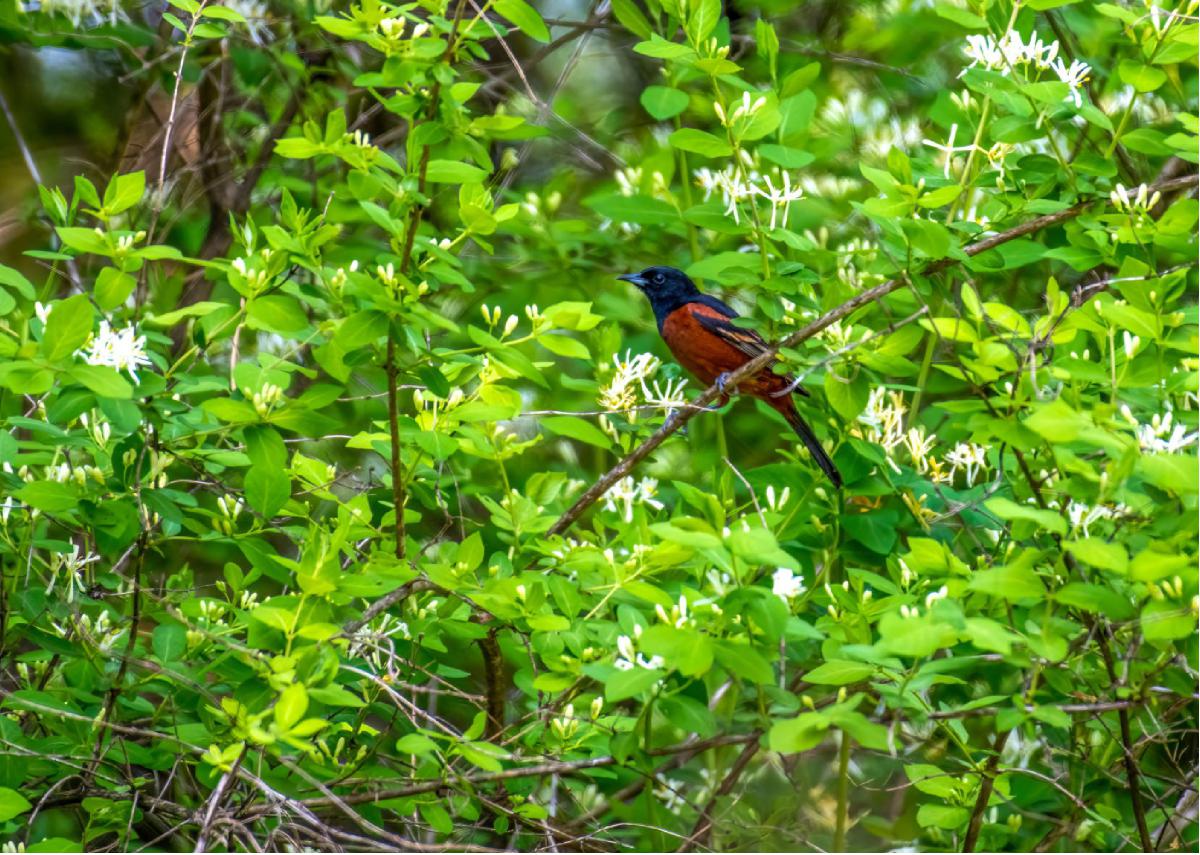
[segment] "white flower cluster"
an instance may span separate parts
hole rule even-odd
[[[775,170],[775,175],[762,173],[752,157],[744,150],[739,150],[741,163],[731,162],[722,169],[714,171],[707,168],[701,168],[692,172],[697,184],[704,192],[704,201],[708,201],[714,194],[719,194],[725,205],[725,214],[739,224],[742,214],[741,205],[760,197],[768,201],[770,205],[770,221],[769,228],[774,229],[777,225],[786,228],[791,204],[804,196],[804,189],[798,184],[794,184],[787,170]]]
[[[635,483],[633,476],[626,476],[615,483],[604,495],[604,509],[608,511],[617,511],[619,505],[624,523],[632,522],[634,505],[646,504],[657,511],[664,505],[656,499],[658,480],[645,476]]]
[[[1140,423],[1127,405],[1122,405],[1121,414],[1135,429],[1141,451],[1149,453],[1177,453],[1196,443],[1200,437],[1200,432],[1188,433],[1187,426],[1175,421],[1173,409],[1169,404],[1164,414],[1154,414],[1149,423]]]
[[[142,367],[153,365],[145,350],[146,340],[145,336],[138,336],[133,324],[115,332],[107,321],[101,321],[99,332],[95,334],[78,354],[90,365],[110,367],[118,371],[127,370],[136,383],[138,379],[137,370]]]
[[[86,588],[86,581],[83,577],[83,573],[88,566],[99,561],[101,557],[96,554],[82,553],[78,544],[74,544],[70,553],[52,553],[50,561],[50,580],[46,590],[47,596],[54,591],[60,576],[65,577],[67,603],[74,602],[78,594]]]
[[[1114,208],[1121,213],[1135,214],[1141,219],[1151,211],[1160,201],[1162,197],[1161,192],[1156,191],[1151,194],[1148,186],[1144,182],[1139,186],[1132,197],[1129,190],[1119,182],[1109,196]]]
[[[968,36],[963,52],[971,62],[958,76],[964,75],[968,69],[979,66],[1007,75],[1019,66],[1032,66],[1040,71],[1051,70],[1070,88],[1066,100],[1072,101],[1077,109],[1082,107],[1081,89],[1088,80],[1091,69],[1088,64],[1079,60],[1073,60],[1069,66],[1058,56],[1060,48],[1057,40],[1049,43],[1043,42],[1035,33],[1031,33],[1027,44],[1019,33],[1009,29],[997,42],[991,35],[974,34]]]
[[[373,668],[376,673],[386,673],[394,676],[397,670],[395,665],[396,657],[394,638],[406,640],[411,638],[409,626],[406,622],[392,615],[385,613],[355,633],[346,651],[350,657],[363,657]]]
[[[935,454],[935,439],[920,425],[905,429],[904,418],[908,411],[902,392],[878,387],[870,394],[867,405],[857,421],[867,429],[861,434],[865,440],[882,446],[887,453],[889,465],[896,471],[900,471],[894,457],[898,449],[902,448],[907,451],[912,466],[920,474],[927,475],[936,483],[952,484],[957,473],[962,470],[968,486],[974,486],[978,478],[987,472],[986,447],[970,442],[959,442],[939,459]]]
[[[1067,514],[1072,533],[1079,531],[1086,537],[1090,536],[1090,526],[1100,520],[1111,520],[1130,515],[1130,509],[1122,503],[1111,505],[1102,504],[1093,506],[1082,502],[1072,501],[1067,505]]]
[[[778,567],[772,575],[772,593],[782,599],[786,603],[807,591],[802,575],[787,567]]]
[[[623,358],[618,354],[614,354],[613,359],[615,370],[613,376],[601,391],[598,400],[603,409],[622,413],[632,421],[636,420],[637,408],[643,404],[667,410],[677,409],[685,403],[683,391],[687,383],[686,379],[660,381],[654,376],[661,366],[661,360],[649,353],[641,353],[633,357],[628,349]]]
[[[641,636],[643,629],[639,624],[635,624],[633,637],[626,635],[620,635],[617,640],[617,657],[614,662],[614,666],[619,670],[627,671],[632,670],[635,666],[650,670],[660,668],[665,664],[661,656],[655,655],[649,658],[636,651],[636,640]]]

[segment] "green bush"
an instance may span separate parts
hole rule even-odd
[[[18,81],[1,82],[27,250],[0,268],[0,836],[29,850],[716,849],[1145,850],[1196,846],[1197,694],[1197,5],[993,0],[803,4],[665,0],[580,4],[579,21],[562,21],[522,0],[318,3],[171,0],[168,12],[118,2],[0,2],[0,61],[73,50],[129,101],[96,138],[142,137],[141,160],[104,182],[22,131]],[[828,485],[777,413],[747,399],[720,408],[668,358],[643,299],[614,276],[653,264],[673,264],[735,304],[812,393],[799,404],[843,472],[845,488]]]

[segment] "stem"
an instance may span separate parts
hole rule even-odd
[[[392,489],[395,518],[394,524],[395,540],[395,554],[397,559],[404,560],[406,553],[406,536],[404,516],[404,508],[406,501],[405,475],[400,454],[398,392],[395,340],[393,336],[388,334],[386,366],[389,431],[391,448],[390,463],[393,484]]]
[[[841,735],[838,758],[837,805],[836,825],[833,846],[833,852],[846,852],[846,835],[848,820],[848,801],[849,779],[848,769],[850,756],[851,739],[849,734],[843,730]]]
[[[994,775],[999,762],[1001,752],[1011,731],[997,734],[993,746],[993,753],[989,758],[982,772],[979,791],[970,819],[962,851],[966,853],[973,852],[978,841],[979,834],[982,826],[983,816],[994,788]]]

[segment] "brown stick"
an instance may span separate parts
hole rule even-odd
[[[965,853],[974,852],[982,824],[984,814],[994,788],[995,772],[999,762],[1000,756],[1008,737],[1010,730],[996,735],[993,747],[993,753],[988,759],[980,781],[980,787],[976,802],[972,811],[962,850]]]
[[[693,407],[678,411],[649,438],[619,462],[587,490],[554,524],[547,532],[548,536],[561,535],[593,504],[597,501],[619,480],[700,412],[700,408],[716,399],[723,393],[715,383],[693,401]],[[907,275],[903,275],[862,292],[764,351],[725,378],[725,386],[736,388],[740,381],[761,371],[774,360],[780,349],[794,347],[861,307],[876,301],[908,284]],[[1089,198],[1061,211],[1039,217],[965,247],[962,251],[965,256],[974,256],[1021,237],[1070,220],[1084,212],[1089,206],[1106,200]],[[1199,176],[1192,174],[1159,183],[1150,188],[1150,192],[1160,191],[1164,193],[1194,186]],[[932,262],[922,269],[920,276],[932,275],[957,264],[959,259],[946,257]]]

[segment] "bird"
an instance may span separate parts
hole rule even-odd
[[[617,279],[634,284],[648,298],[656,319],[658,331],[674,357],[688,372],[705,385],[716,384],[724,396],[722,404],[729,399],[725,387],[729,374],[768,349],[767,343],[757,332],[733,324],[738,313],[715,296],[703,293],[682,270],[665,266],[653,266],[636,273],[618,275]],[[756,397],[780,413],[794,430],[819,466],[835,487],[842,487],[842,475],[797,409],[791,393],[807,394],[791,376],[773,373],[769,364],[756,374],[739,382],[736,392]]]

